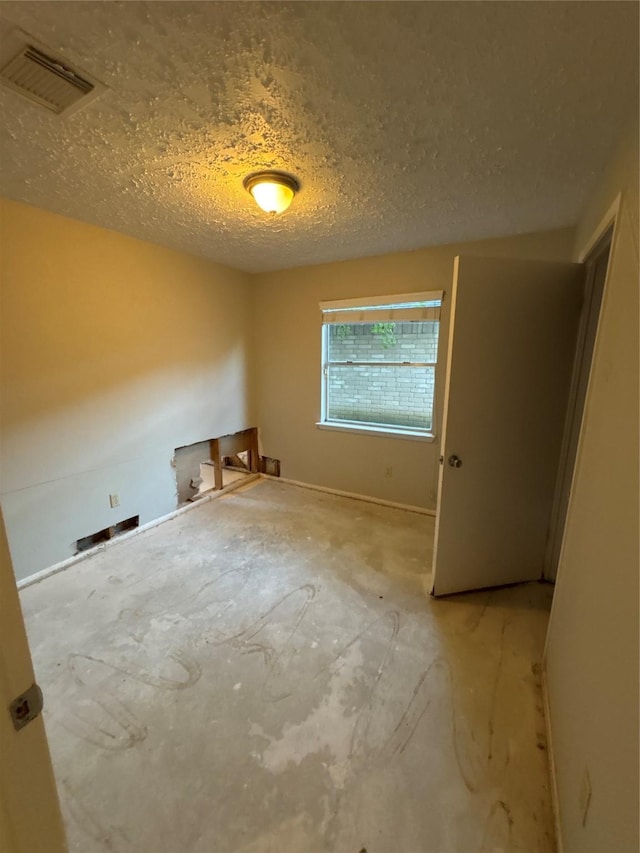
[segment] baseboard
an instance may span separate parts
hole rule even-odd
[[[241,480],[232,483],[220,490],[204,494],[201,498],[158,518],[152,520],[136,528],[51,566],[17,581],[17,589],[21,590],[67,569],[108,548],[113,547],[196,508],[226,495],[236,490],[260,479],[261,475],[254,473]]]
[[[547,684],[546,669],[543,661],[541,668],[541,679],[547,748],[552,806],[555,834],[556,853],[563,853],[563,847],[561,830],[559,801],[555,761],[552,736],[550,710]]]
[[[373,497],[302,482],[280,477],[275,477],[271,475],[261,474],[261,478],[280,482],[299,487],[371,503],[429,516],[435,517],[436,513],[435,510],[409,505],[399,503]]]
[[[175,518],[195,508],[261,479],[272,480],[299,487],[331,494],[429,516],[436,516],[435,511],[428,509],[316,485],[264,474],[252,474],[247,477],[233,483],[219,491],[212,491],[198,500],[188,504],[132,530],[35,573],[17,581],[17,588],[21,590],[67,569],[107,549],[129,540],[129,539]]]

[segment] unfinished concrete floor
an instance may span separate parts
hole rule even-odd
[[[260,481],[112,547],[21,592],[37,676],[45,694],[47,727],[71,850],[86,853],[422,853],[553,850],[543,717],[535,663],[540,659],[552,591],[539,583],[433,601],[423,592],[424,570],[431,562],[433,518],[270,481]]]

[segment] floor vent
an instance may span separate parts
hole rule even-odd
[[[10,44],[4,44],[0,56],[0,83],[25,97],[31,101],[60,115],[74,111],[101,92],[105,87],[83,72],[73,68],[64,60],[52,57],[33,45],[17,40],[20,35],[27,39],[26,34],[14,33]]]

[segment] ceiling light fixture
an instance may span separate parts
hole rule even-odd
[[[293,177],[285,173],[273,171],[265,171],[248,175],[244,180],[243,185],[251,194],[258,205],[264,212],[278,214],[284,212],[290,205],[294,196],[300,188],[299,182]]]

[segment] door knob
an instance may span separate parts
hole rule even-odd
[[[459,468],[462,464],[462,460],[456,455],[451,455],[448,459],[448,465],[454,468]]]

